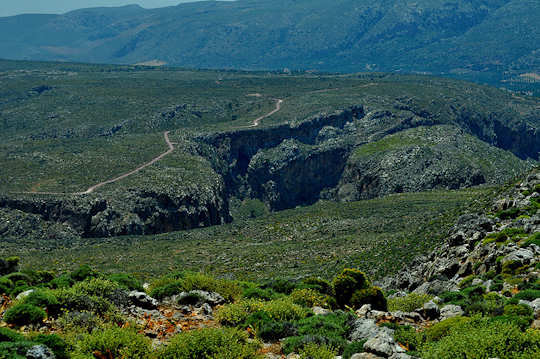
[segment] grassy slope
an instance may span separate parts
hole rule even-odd
[[[89,263],[102,270],[134,272],[143,277],[155,276],[176,269],[206,270],[216,274],[240,278],[259,279],[277,276],[294,277],[311,274],[318,274],[328,278],[344,267],[357,266],[377,277],[397,271],[416,255],[434,247],[454,221],[457,215],[465,210],[484,207],[486,197],[493,194],[493,189],[484,188],[459,191],[440,191],[394,195],[379,199],[349,203],[320,202],[312,206],[279,212],[268,216],[227,225],[153,236],[111,238],[72,243],[69,248],[57,249],[48,249],[46,241],[22,248],[16,244],[4,243],[0,251],[0,256],[19,255],[27,266],[34,268],[54,268],[60,271],[77,267],[80,263]]]

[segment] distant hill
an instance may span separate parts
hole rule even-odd
[[[14,59],[50,60],[132,64],[150,62],[200,68],[264,69],[293,69],[341,72],[376,71],[414,72],[444,74],[482,82],[534,90],[540,81],[540,3],[536,0],[419,0],[412,2],[399,0],[240,0],[233,2],[219,2],[211,1],[182,4],[174,7],[147,10],[135,5],[116,8],[98,8],[77,10],[63,15],[28,15],[0,18],[0,32],[5,35],[0,44],[0,57]]]

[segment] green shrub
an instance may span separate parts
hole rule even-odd
[[[14,283],[10,280],[8,278],[2,277],[0,279],[0,294],[9,294],[14,286]]]
[[[116,283],[105,279],[89,277],[89,278],[74,284],[72,288],[73,291],[84,294],[88,296],[106,297],[110,296],[113,292],[119,288],[119,285]]]
[[[318,291],[314,289],[306,288],[304,289],[294,289],[290,295],[291,300],[295,303],[310,308],[314,306],[327,307],[327,296],[322,294]]]
[[[32,338],[32,341],[46,346],[52,350],[55,355],[56,359],[69,359],[68,350],[68,346],[66,342],[59,336],[55,334],[45,335],[47,334],[40,334]]]
[[[55,278],[49,282],[49,286],[56,289],[59,288],[67,288],[71,286],[75,283],[71,276],[67,274],[62,275]]]
[[[101,297],[99,297],[80,292],[73,288],[68,288],[66,289],[59,289],[54,292],[60,305],[60,308],[66,311],[87,311],[92,312],[98,315],[102,315],[114,309],[111,303],[107,300]]]
[[[264,288],[269,288],[278,293],[286,294],[288,295],[296,288],[296,284],[292,281],[283,279],[279,278],[281,279],[274,279],[270,281],[265,282],[261,287]]]
[[[32,289],[34,288],[26,284],[19,284],[21,283],[19,280],[19,282],[15,284],[15,287],[11,289],[9,294],[11,297],[15,297],[19,294],[28,290]]]
[[[521,244],[520,246],[524,248],[529,246],[533,244],[540,246],[540,232],[537,232],[532,235],[522,243]]]
[[[272,321],[286,321],[297,320],[303,318],[307,315],[307,310],[294,303],[288,298],[273,300],[274,301],[265,302],[255,299],[244,299],[234,303],[226,305],[218,309],[215,314],[215,318],[223,325],[234,326],[244,325],[247,318],[252,314],[256,312],[264,312]]]
[[[505,315],[518,316],[530,316],[534,313],[533,312],[532,308],[526,305],[520,304],[514,305],[516,304],[509,304],[504,306],[504,313]]]
[[[333,279],[332,284],[338,306],[344,308],[350,304],[354,292],[371,287],[371,284],[366,275],[358,269],[345,269]]]
[[[260,300],[254,299],[244,299],[234,303],[232,303],[219,308],[216,310],[215,315],[216,320],[223,325],[232,326],[238,326],[245,322],[249,315],[257,311],[261,311],[264,306],[264,302]]]
[[[518,358],[537,358],[540,351],[540,332],[533,330],[528,330],[524,333],[516,326],[512,323],[501,321],[490,321],[484,318],[475,318],[469,322],[450,330],[448,335],[444,336],[440,341],[425,344],[421,350],[421,357],[425,359],[444,359],[467,358],[493,358],[495,357],[509,359]]]
[[[334,296],[335,294],[333,290],[332,284],[328,281],[318,277],[309,277],[302,280],[302,283],[308,287],[316,290],[323,294],[329,295],[330,296]]]
[[[26,359],[26,352],[33,346],[37,344],[29,341],[19,341],[17,342],[0,342],[0,358],[5,359]]]
[[[338,350],[330,346],[322,345],[320,346],[312,343],[306,345],[301,349],[299,353],[301,359],[334,359],[338,353]]]
[[[259,299],[267,301],[278,298],[279,297],[283,295],[275,292],[270,288],[263,289],[258,287],[248,287],[250,288],[245,288],[242,293],[242,297],[249,299]]]
[[[70,276],[74,281],[82,281],[89,278],[96,277],[98,276],[98,273],[91,268],[90,266],[85,264],[86,265],[82,265],[76,270],[71,273]]]
[[[29,304],[17,304],[13,306],[6,311],[4,315],[4,321],[9,324],[13,324],[19,326],[31,324],[36,324],[42,322],[46,317],[46,312],[40,308]]]
[[[507,274],[512,275],[517,274],[517,273],[521,266],[521,262],[520,261],[508,260],[510,261],[506,261],[502,266],[502,270],[501,273],[503,274]]]
[[[122,273],[116,273],[108,276],[107,279],[110,281],[117,283],[120,287],[130,290],[144,291],[143,287],[139,280],[138,280],[134,277],[130,275]]]
[[[75,349],[74,358],[89,358],[102,356],[108,358],[119,358],[142,359],[150,358],[150,341],[142,335],[138,334],[135,330],[114,327],[94,331],[90,334],[83,334],[75,344]]]
[[[415,351],[421,347],[423,340],[423,334],[418,332],[413,328],[409,326],[399,326],[394,333],[394,337],[396,341],[404,346],[409,350]]]
[[[283,338],[294,336],[298,335],[298,329],[296,325],[290,322],[285,322],[268,321],[264,322],[260,322],[259,327],[257,334],[259,337],[265,341],[276,341]]]
[[[381,289],[373,286],[368,288],[355,291],[352,296],[350,300],[350,305],[354,308],[359,308],[365,304],[370,304],[373,309],[377,310],[386,311],[387,309],[387,302],[385,297]]]
[[[3,278],[7,279],[11,281],[16,285],[20,285],[24,284],[30,286],[32,285],[32,281],[31,277],[24,273],[20,272],[14,272],[4,276]]]
[[[346,342],[344,338],[337,339],[332,337],[326,337],[322,335],[314,334],[312,335],[295,336],[286,338],[282,343],[282,349],[285,354],[301,351],[305,346],[310,345],[325,346],[329,346],[333,347],[337,345],[342,347],[346,345]]]
[[[235,328],[224,328],[220,329],[214,328],[203,329],[180,333],[171,339],[168,345],[158,353],[157,358],[160,359],[223,359],[227,358],[234,359],[252,359],[261,357],[256,353],[260,345],[256,342],[249,342],[247,333]]]
[[[435,342],[440,340],[448,335],[453,328],[458,328],[468,323],[471,319],[467,317],[458,316],[456,317],[449,318],[435,324],[424,331],[424,335],[427,342]]]
[[[366,340],[356,342],[352,342],[346,345],[345,349],[343,350],[342,357],[344,359],[350,359],[352,355],[357,354],[355,353],[360,353],[364,352],[364,348],[363,347],[366,341]]]
[[[57,315],[59,308],[59,303],[56,297],[50,290],[36,289],[21,301],[21,302],[45,309],[49,315]]]
[[[21,341],[25,340],[25,337],[19,333],[15,331],[8,328],[2,327],[0,327],[0,342],[12,342]]]
[[[187,293],[187,294],[178,299],[178,304],[185,305],[195,305],[203,300],[203,299],[199,294],[195,293]]]
[[[182,282],[178,280],[175,280],[175,281],[164,284],[161,286],[156,287],[150,291],[150,296],[152,297],[160,300],[166,297],[169,297],[178,294],[183,291]]]
[[[19,257],[9,257],[5,259],[0,259],[0,276],[6,275],[17,271],[19,262]]]
[[[477,277],[474,275],[470,275],[461,280],[459,284],[459,288],[465,288],[471,285],[472,281]]]
[[[521,291],[514,296],[511,301],[512,303],[516,303],[516,304],[520,301],[518,300],[534,301],[535,299],[540,298],[540,290],[531,289],[528,289]]]
[[[427,302],[434,298],[433,296],[426,294],[411,293],[405,296],[388,299],[388,310],[392,312],[399,311],[407,312],[411,312],[418,308],[420,308]]]
[[[49,282],[54,279],[55,275],[54,272],[41,270],[35,271],[29,270],[25,270],[24,273],[28,275],[31,279],[31,282],[36,285],[39,284],[44,284]]]
[[[512,207],[512,208],[505,210],[500,211],[495,214],[496,216],[502,220],[509,219],[513,219],[517,217],[521,214],[521,210],[515,207]]]
[[[223,296],[227,301],[231,302],[241,297],[242,290],[239,284],[235,281],[215,278],[211,276],[201,273],[186,272],[183,277],[182,282],[182,287],[184,291],[201,290],[212,292],[216,292]]]

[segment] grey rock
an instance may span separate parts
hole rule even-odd
[[[132,303],[137,306],[141,308],[148,309],[153,309],[157,308],[158,304],[157,300],[147,295],[146,293],[142,292],[135,291],[131,291],[128,295]]]
[[[531,250],[524,248],[520,248],[516,250],[505,256],[502,261],[502,264],[506,263],[510,261],[513,261],[521,263],[523,265],[529,264],[534,258],[534,254]]]
[[[380,329],[376,324],[374,319],[362,319],[362,318],[354,321],[349,337],[350,341],[359,341],[367,339],[374,337],[379,333]]]
[[[367,353],[363,352],[365,353],[358,353],[354,354],[349,358],[352,359],[381,359],[382,357],[375,355],[371,353]]]
[[[413,357],[405,353],[395,353],[388,358],[390,359],[412,359]]]
[[[471,284],[473,286],[481,285],[483,284],[483,280],[480,279],[480,278],[477,278],[473,279],[473,280]]]
[[[385,331],[381,331],[375,337],[368,339],[364,345],[364,350],[371,353],[387,358],[396,353],[403,353],[406,351],[398,345],[395,341],[391,334]]]
[[[32,347],[26,352],[26,358],[29,359],[54,359],[56,358],[54,354],[47,346],[43,345],[36,345]]]
[[[30,294],[34,292],[34,289],[31,289],[20,293],[16,296],[16,300],[20,300],[29,296]]]
[[[457,285],[449,281],[435,280],[430,282],[426,282],[421,285],[413,291],[414,293],[425,294],[438,295],[444,292],[449,291],[453,291],[458,289]]]
[[[440,312],[439,307],[431,300],[423,305],[423,306],[419,311],[422,316],[426,319],[433,320],[439,318]]]
[[[188,293],[190,294],[194,294],[199,296],[204,302],[209,304],[212,306],[214,306],[225,303],[225,299],[218,293],[214,292],[210,292],[199,290],[193,290]]]
[[[314,306],[312,309],[313,313],[316,315],[326,315],[331,313],[332,312],[328,309],[322,308],[323,307]]]
[[[456,305],[449,304],[440,309],[440,321],[450,318],[458,316],[463,316],[464,312],[460,306]]]
[[[205,303],[202,305],[202,309],[205,314],[210,315],[213,313],[212,307],[207,303]]]
[[[366,318],[368,313],[371,311],[371,306],[370,304],[366,304],[362,306],[354,313],[359,317],[362,318]]]

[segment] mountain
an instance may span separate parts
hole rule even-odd
[[[174,7],[146,10],[136,6],[84,9],[61,15],[22,15],[0,19],[0,31],[7,35],[0,45],[0,58],[31,59],[127,64],[155,61],[177,66],[201,68],[260,69],[297,69],[339,72],[380,71],[413,72],[441,74],[522,89],[535,89],[540,71],[540,2],[533,0],[420,0],[413,2],[398,0],[241,0],[232,2],[211,1],[182,4]]]

